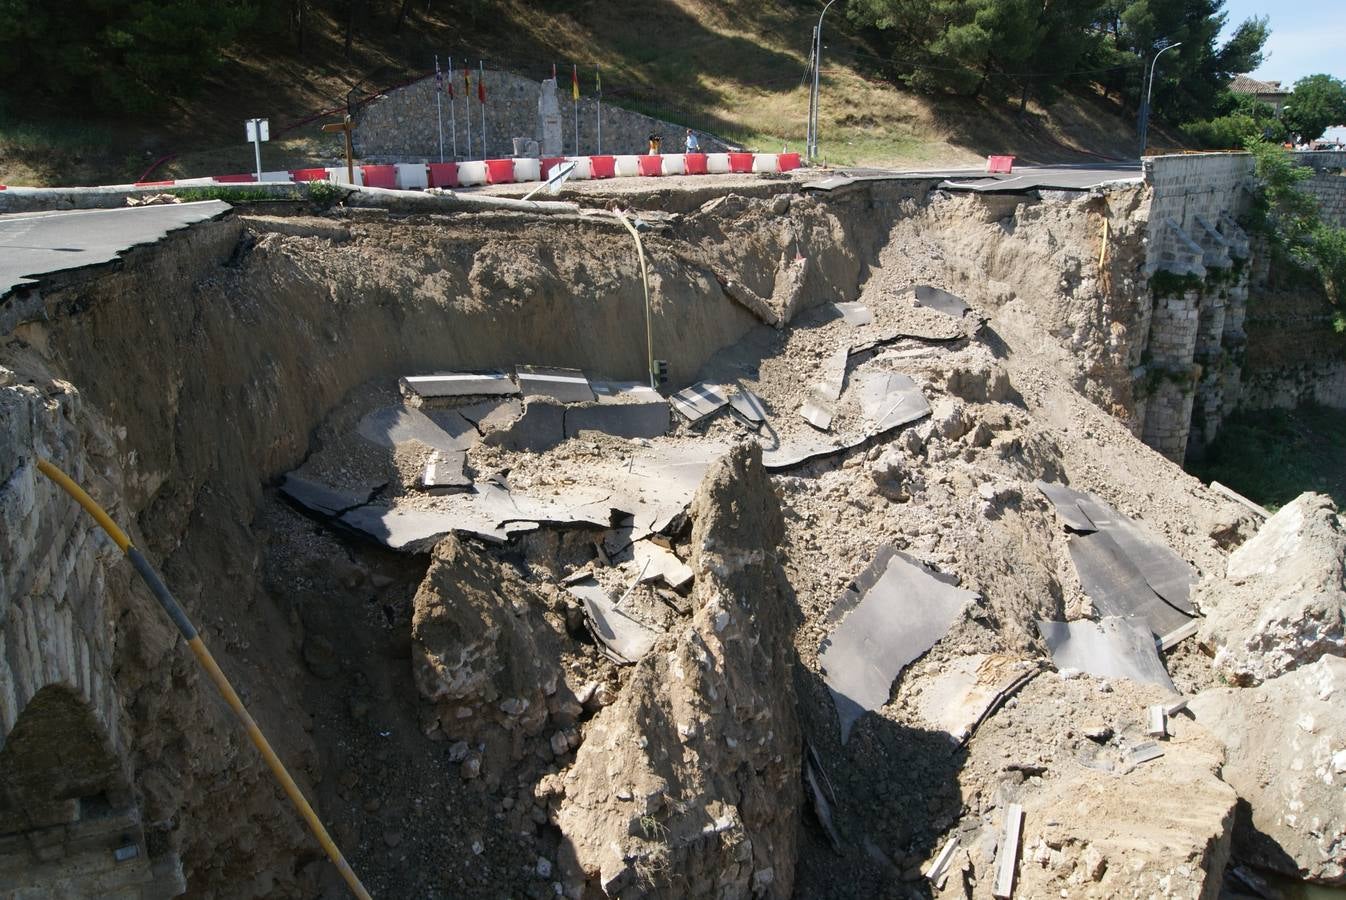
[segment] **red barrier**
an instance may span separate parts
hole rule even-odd
[[[327,172],[325,168],[306,168],[302,169],[291,170],[290,174],[293,181],[298,182],[319,181],[327,179]]]
[[[641,176],[662,176],[662,157],[659,155],[643,155],[638,158],[638,171]]]
[[[550,169],[554,166],[562,164],[566,161],[566,157],[545,157],[540,159],[540,175],[542,180],[547,180]]]
[[[514,182],[514,160],[510,159],[501,159],[485,160],[488,184],[508,184]]]
[[[753,168],[754,155],[751,153],[731,153],[727,154],[731,172],[736,173],[751,173]]]
[[[456,163],[429,163],[429,181],[431,187],[443,187],[454,188],[459,187],[459,182]]]
[[[160,181],[142,181],[133,183],[135,187],[169,187],[174,186],[176,182],[173,180],[164,180]]]
[[[615,177],[615,156],[594,156],[590,157],[591,167],[591,177],[595,179],[611,178]]]
[[[987,173],[996,174],[1011,174],[1014,160],[1014,156],[996,155],[987,156]]]
[[[365,165],[360,167],[362,172],[364,186],[389,189],[396,189],[396,169],[394,165]]]
[[[799,153],[781,153],[778,158],[780,172],[790,171],[799,168],[801,164],[801,157]]]
[[[213,176],[213,180],[220,183],[252,183],[257,181],[256,176],[252,174],[238,174],[234,175]],[[170,184],[173,182],[166,182]]]
[[[707,155],[703,153],[687,153],[685,156],[685,174],[692,175],[701,175],[708,174],[707,163]]]

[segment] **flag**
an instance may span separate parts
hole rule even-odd
[[[575,101],[579,100],[580,94],[579,83],[577,65],[575,65],[572,71],[572,96]]]
[[[602,89],[601,74],[601,70],[596,66],[596,95],[601,98]]]
[[[478,91],[478,99],[483,105],[486,101],[486,90],[484,82],[484,68],[479,70]]]
[[[463,72],[464,81],[465,99],[470,99],[472,87],[470,77],[470,67],[465,65]]]

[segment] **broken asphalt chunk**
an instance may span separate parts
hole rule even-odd
[[[525,398],[537,396],[548,397],[563,403],[593,402],[595,396],[588,379],[581,370],[576,369],[520,365],[515,367],[519,389]]]
[[[852,327],[860,327],[869,324],[873,321],[873,315],[869,308],[860,302],[836,302],[834,306],[846,323]]]
[[[760,397],[749,390],[740,386],[736,392],[729,398],[729,402],[731,413],[736,419],[749,428],[756,430],[766,421],[765,407]]]
[[[955,318],[962,318],[972,308],[962,298],[941,289],[928,285],[917,285],[914,290],[916,302],[921,305]]]
[[[729,401],[714,387],[702,382],[677,392],[668,399],[675,410],[690,422],[694,423],[714,413],[726,405]]]
[[[863,372],[856,377],[862,414],[867,421],[867,430],[872,434],[881,434],[929,415],[932,409],[919,387],[908,375],[891,372]]]
[[[883,545],[870,565],[840,597],[830,617],[841,622],[821,644],[818,658],[837,709],[842,743],[847,743],[853,725],[865,712],[878,709],[888,702],[893,682],[903,668],[930,649],[947,632],[964,606],[978,595],[955,586],[951,577],[942,575],[889,545]]]
[[[1156,684],[1175,694],[1176,689],[1160,659],[1147,626],[1143,619],[1108,616],[1096,623],[1088,620],[1062,622],[1039,620],[1037,625],[1058,670],[1073,669],[1104,678],[1123,677],[1139,682]]]
[[[339,490],[323,483],[290,473],[284,476],[279,490],[286,496],[306,509],[316,514],[327,517],[337,517],[347,510],[360,506],[367,502],[370,497]]]
[[[661,634],[623,613],[613,602],[605,589],[595,579],[589,578],[568,585],[566,590],[581,600],[588,619],[591,631],[613,659],[620,664],[632,664],[640,660],[653,646]]]
[[[442,373],[420,376],[405,376],[399,380],[402,387],[422,397],[456,397],[512,395],[519,393],[518,388],[505,372],[497,371],[485,371],[472,373]]]

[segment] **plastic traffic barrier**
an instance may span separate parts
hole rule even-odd
[[[545,179],[553,166],[563,163],[572,158],[562,157],[543,157],[540,161],[539,169],[541,178]],[[578,177],[577,174],[572,174],[572,178]]]
[[[615,157],[615,173],[617,177],[637,177],[640,173],[640,167],[639,160],[643,157],[636,155],[619,155]]]
[[[457,171],[460,186],[472,186],[487,184],[487,170],[485,161],[468,161],[458,164]]]
[[[799,168],[801,164],[801,155],[798,153],[783,153],[779,155],[778,163],[780,172],[787,172]]]
[[[428,187],[428,176],[426,164],[395,164],[396,174],[396,181],[398,189],[423,189]]]
[[[396,167],[392,165],[364,165],[357,168],[362,174],[364,185],[377,188],[396,189]]]
[[[730,152],[728,156],[730,171],[734,173],[748,173],[752,171],[754,156],[752,153],[738,153]]]
[[[726,174],[731,171],[728,153],[712,153],[707,155],[707,172],[710,174]]]
[[[779,172],[779,165],[778,154],[754,154],[752,169],[753,172],[762,173],[772,173]]]
[[[991,155],[987,157],[987,173],[998,174],[1011,174],[1015,157],[1003,155]]]
[[[457,163],[429,163],[428,168],[429,182],[431,187],[450,188],[459,187],[458,167]]]
[[[349,184],[351,183],[347,166],[339,166],[337,167],[327,167],[328,180],[338,184]],[[361,167],[353,167],[354,181],[355,185],[363,185],[363,176]]]
[[[593,177],[598,177],[593,175],[591,157],[567,157],[561,162],[573,162],[575,167],[570,177],[573,180],[587,180]],[[544,175],[551,170],[549,166],[544,172]]]
[[[256,176],[252,174],[236,174],[228,175],[214,176],[214,182],[225,184],[234,183],[252,183],[257,181]],[[166,184],[170,185],[174,183],[170,181],[168,182],[162,182],[144,183],[147,184]]]
[[[615,176],[616,172],[615,167],[616,157],[610,156],[593,156],[589,157],[591,170],[591,177],[595,179],[611,178]]]
[[[639,175],[644,176],[661,176],[663,173],[663,159],[661,155],[646,155],[637,157],[637,164]]]
[[[516,182],[529,182],[541,180],[541,173],[539,160],[535,158],[529,158],[515,157],[513,161],[513,177]]]
[[[684,158],[685,162],[684,166],[685,174],[692,175],[702,175],[708,173],[707,162],[707,154],[701,153],[687,153]]]
[[[667,175],[680,175],[685,174],[685,156],[682,154],[668,154],[662,156],[662,174]]]
[[[493,159],[485,161],[487,177],[487,182],[491,184],[506,184],[515,182],[514,159]]]
[[[297,183],[302,182],[327,180],[328,173],[326,168],[305,168],[301,169],[291,170],[290,174],[293,181]]]

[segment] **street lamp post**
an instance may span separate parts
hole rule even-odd
[[[814,31],[813,64],[813,75],[810,98],[808,138],[806,150],[809,160],[816,159],[818,150],[818,118],[819,96],[819,79],[821,63],[822,31],[823,18],[830,7],[837,0],[828,0],[820,15],[818,24]]]
[[[1139,133],[1139,149],[1138,156],[1143,158],[1147,144],[1149,111],[1155,71],[1158,59],[1163,53],[1180,46],[1183,42],[1177,42],[1161,49],[1154,55],[1149,71],[1149,75],[1145,97],[1141,110],[1141,115]]]

